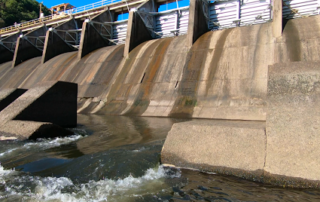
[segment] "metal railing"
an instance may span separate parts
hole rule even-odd
[[[20,23],[0,29],[0,34],[7,33],[5,32],[17,31],[20,29],[40,24],[47,21],[59,19],[67,17],[67,16],[86,11],[94,9],[100,8],[107,5],[118,2],[121,2],[122,0],[121,0],[103,0],[98,2],[90,4],[80,7],[60,12],[57,14],[52,15],[24,22]],[[126,1],[127,0],[123,0],[123,1]]]

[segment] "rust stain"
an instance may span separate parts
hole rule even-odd
[[[187,117],[191,118],[193,113],[194,108],[197,104],[197,94],[199,77],[200,77],[202,69],[204,66],[206,54],[203,54],[204,50],[206,53],[209,48],[211,36],[212,36],[212,32],[208,32],[201,36],[192,47],[187,57],[186,61],[184,65],[182,78],[180,84],[178,88],[178,95],[176,99],[173,107],[169,115],[171,117]]]
[[[118,94],[119,93],[124,90],[123,83],[127,74],[134,63],[136,58],[136,57],[141,49],[143,44],[141,44],[141,45],[137,47],[132,51],[130,52],[129,57],[128,59],[124,59],[126,60],[124,65],[123,65],[122,69],[111,88],[107,98],[108,101],[105,106],[101,111],[102,111],[108,114],[120,114],[126,107],[126,100],[123,100],[119,103],[116,98]],[[129,94],[128,90],[126,94]]]
[[[72,54],[72,55],[65,59],[65,55],[64,57],[58,57],[52,62],[56,62],[54,63],[57,64],[50,68],[51,67],[46,67],[50,69],[47,74],[43,79],[42,81],[55,80],[60,80],[60,79],[66,71],[70,66],[74,60],[75,58],[76,60],[76,54]]]
[[[109,84],[109,83],[113,77],[123,58],[124,45],[122,45],[118,47],[109,55],[108,56],[102,64],[101,68],[100,68],[95,77],[93,81],[95,83],[100,83],[105,85]]]
[[[149,105],[150,101],[150,94],[154,86],[154,82],[153,82],[156,76],[164,58],[166,56],[166,52],[169,46],[173,39],[174,38],[169,38],[165,39],[162,39],[153,44],[158,46],[155,48],[155,52],[153,56],[149,62],[145,62],[146,65],[147,63],[147,68],[145,71],[145,76],[142,83],[138,89],[138,93],[135,99],[134,103],[126,114],[130,114],[139,115],[143,114],[147,109]],[[145,54],[149,54],[149,50],[146,50]],[[148,57],[143,57],[146,58]]]
[[[224,50],[224,46],[228,36],[234,30],[232,29],[226,29],[225,31],[224,29],[216,45],[214,50],[214,54],[212,58],[208,74],[209,74],[206,87],[206,95],[208,95],[209,88],[212,86],[216,72],[217,72],[218,66]]]
[[[57,80],[61,80],[60,79],[64,74],[66,71],[74,61],[75,60],[77,59],[77,53],[74,54],[72,54],[66,61],[62,62],[64,63],[60,66],[65,67],[58,75],[56,78]]]

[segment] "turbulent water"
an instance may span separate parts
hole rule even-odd
[[[320,191],[307,189],[288,189],[269,186],[232,177],[213,174],[207,174],[189,170],[175,170],[162,167],[159,162],[161,149],[167,134],[173,123],[184,121],[180,119],[128,117],[88,115],[78,115],[79,126],[74,130],[75,135],[69,137],[20,142],[16,141],[0,141],[0,201],[124,201],[166,201],[170,202],[177,201],[320,201]]]

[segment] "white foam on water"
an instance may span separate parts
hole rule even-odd
[[[6,184],[6,192],[0,194],[7,198],[20,196],[21,198],[30,200],[51,201],[75,202],[76,201],[124,201],[133,197],[139,197],[145,193],[150,194],[154,188],[164,184],[163,179],[169,177],[171,178],[180,177],[180,172],[176,172],[173,174],[168,175],[163,167],[159,166],[158,168],[152,169],[148,169],[143,176],[137,177],[129,176],[123,179],[118,179],[114,180],[110,179],[106,179],[98,181],[91,181],[81,184],[75,184],[68,178],[62,177],[58,178],[54,177],[44,177],[46,178],[27,176],[19,176],[12,180],[17,182],[12,185]],[[1,166],[0,173],[6,175],[14,171],[5,171]],[[24,187],[28,182],[29,184],[29,188],[21,187],[21,183]]]
[[[20,153],[23,151],[21,150],[37,149],[41,148],[42,149],[47,149],[60,146],[61,145],[71,143],[84,137],[86,136],[78,135],[72,135],[72,136],[53,138],[55,139],[36,139],[38,140],[34,142],[30,142],[18,147],[10,149],[4,152],[0,153],[0,157],[1,157],[5,156],[14,152],[18,152]]]
[[[5,170],[1,165],[0,163],[0,185],[4,185],[6,184],[6,180],[17,173],[15,170]],[[1,191],[0,193],[0,200],[1,198]]]
[[[46,149],[59,146],[61,145],[70,143],[84,137],[85,136],[77,135],[71,135],[73,136],[61,137],[60,139],[60,137],[52,139],[37,139],[37,141],[35,142],[31,142],[24,145],[24,147],[30,148],[28,147],[38,146],[42,147]]]
[[[142,148],[134,150],[131,151],[136,153],[140,152],[146,150],[145,146],[144,148],[143,146]]]
[[[19,148],[12,148],[14,149],[10,149],[2,153],[0,153],[0,156],[4,156],[11,153]]]

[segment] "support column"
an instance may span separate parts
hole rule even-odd
[[[189,15],[188,33],[187,36],[187,47],[190,48],[191,48],[193,44],[200,36],[209,31],[208,26],[207,20],[204,14],[203,5],[202,0],[190,0]]]
[[[89,21],[90,20],[88,20],[83,23],[80,42],[78,55],[78,59],[80,59],[91,52],[100,48],[111,45],[111,43],[107,40],[112,38],[112,29],[113,17],[114,13],[110,11],[106,11],[94,18]]]
[[[130,10],[129,15],[127,30],[127,34],[124,51],[124,57],[127,57],[130,51],[139,45],[144,42],[152,39],[152,37],[149,30],[147,28],[140,16],[139,14],[133,11],[131,11]]]
[[[283,25],[283,14],[282,12],[283,4],[282,0],[274,0],[273,3],[273,34],[275,38],[281,37],[282,35]]]
[[[68,30],[77,30],[78,28],[78,22],[74,19],[69,20],[69,21],[62,24],[58,26],[53,29],[48,30],[46,34],[45,43],[43,51],[42,60],[42,64],[54,57],[61,54],[77,50],[77,49],[72,46],[72,44],[66,42],[66,39],[72,40],[69,38],[74,37],[75,40],[79,39],[78,38],[78,32],[74,32],[68,33]],[[70,34],[70,36],[67,35]],[[64,31],[66,32],[61,32]]]
[[[18,38],[17,41],[13,60],[12,67],[14,67],[27,60],[32,58],[37,57],[42,55],[42,50],[44,43],[47,28],[45,25],[23,36]]]

